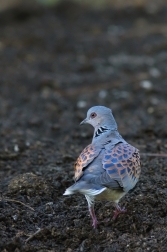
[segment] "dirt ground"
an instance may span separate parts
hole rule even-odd
[[[143,153],[167,153],[167,16],[167,8],[153,12],[143,9],[130,8],[117,11],[112,9],[104,10],[91,10],[72,4],[65,3],[51,9],[37,8],[23,8],[2,13],[0,17],[0,134],[1,138],[0,151],[0,251],[5,252],[58,252],[102,252],[118,252],[167,251],[167,158],[147,156]],[[136,188],[121,200],[121,205],[127,208],[127,214],[120,215],[116,221],[112,221],[113,211],[112,202],[97,202],[95,208],[99,222],[97,230],[93,230],[87,207],[87,202],[83,196],[61,196],[66,188],[73,183],[73,166],[74,162],[83,148],[91,142],[93,130],[90,125],[80,127],[79,122],[85,118],[87,109],[94,105],[104,105],[111,108],[118,124],[121,135],[130,143],[137,147],[141,151],[142,173]]]

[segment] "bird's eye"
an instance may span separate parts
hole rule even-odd
[[[96,117],[98,115],[94,112],[92,112],[90,116],[92,119]]]

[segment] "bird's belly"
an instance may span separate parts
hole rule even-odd
[[[114,190],[106,188],[108,189],[105,190],[101,193],[95,196],[95,200],[106,200],[110,201],[119,202],[119,201],[126,193],[120,190]]]

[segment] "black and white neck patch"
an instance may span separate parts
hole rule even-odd
[[[95,138],[101,135],[105,132],[109,130],[106,126],[102,126],[99,128],[98,129],[95,133],[95,137],[94,135]]]

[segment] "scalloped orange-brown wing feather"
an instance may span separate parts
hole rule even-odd
[[[90,164],[95,158],[96,157],[97,157],[100,152],[101,149],[96,147],[92,144],[89,145],[82,151],[80,155],[76,161],[74,165],[74,167],[75,173],[74,178],[76,182],[83,174],[83,168],[84,168]]]
[[[103,167],[106,171],[110,177],[110,178],[115,180],[119,183],[122,188],[123,186],[126,191],[130,190],[136,183],[137,182],[141,172],[140,161],[139,151],[134,147],[129,144],[125,143],[119,143],[121,144],[117,144],[114,148],[110,150],[106,150],[102,163],[103,163]]]

